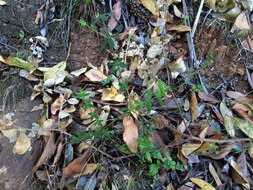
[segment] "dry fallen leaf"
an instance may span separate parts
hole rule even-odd
[[[121,94],[120,95],[115,87],[110,87],[112,88],[108,88],[102,89],[102,95],[101,100],[104,101],[111,101],[122,102],[120,103],[124,102],[125,98],[125,96]]]
[[[156,1],[154,0],[140,0],[144,7],[145,7],[154,15],[159,16],[159,13],[158,9],[156,5]]]
[[[48,140],[46,145],[43,151],[43,152],[40,157],[36,164],[33,168],[32,170],[32,174],[34,175],[38,168],[49,160],[53,155],[56,149],[56,145],[54,141],[55,140],[54,133],[51,133],[49,137],[49,140]]]
[[[233,28],[236,28],[242,30],[250,30],[251,28],[251,27],[248,21],[247,17],[246,12],[243,12],[239,14],[236,19],[234,23]]]
[[[114,4],[113,8],[112,15],[111,15],[108,23],[108,27],[111,32],[115,27],[116,27],[121,16],[121,4],[119,0]]]
[[[212,185],[205,181],[201,179],[197,178],[190,178],[190,179],[194,184],[198,185],[201,189],[202,190],[216,190]]]
[[[64,102],[65,100],[63,95],[61,93],[60,96],[52,103],[51,108],[51,112],[54,116],[55,115],[57,111],[61,110]]]
[[[198,103],[196,95],[194,91],[191,91],[190,96],[190,109],[191,113],[192,121],[194,121],[198,118],[199,114],[200,114],[199,109]]]
[[[103,73],[98,70],[94,69],[93,69],[89,70],[89,71],[85,73],[85,75],[90,81],[95,82],[101,82],[107,78]]]
[[[187,156],[194,152],[196,150],[201,146],[201,143],[186,143],[182,145],[182,147],[181,151],[183,155],[187,158]]]
[[[124,131],[123,135],[123,139],[126,144],[131,152],[136,153],[138,150],[138,136],[139,138],[138,132],[138,128],[131,116],[124,116],[123,121]]]
[[[222,183],[215,169],[211,163],[209,163],[209,170],[213,177],[217,185],[218,186],[222,184]]]
[[[18,129],[16,128],[10,128],[8,129],[0,129],[0,130],[4,136],[8,138],[10,143],[11,143],[15,142],[18,136]]]
[[[232,137],[236,136],[235,135],[234,123],[232,117],[233,119],[233,115],[231,111],[229,110],[224,102],[221,102],[220,105],[220,111],[224,119],[224,126],[228,134]]]
[[[198,94],[198,96],[201,100],[209,102],[218,102],[219,100],[212,95],[211,94],[207,94],[201,91],[199,91]]]
[[[244,131],[244,134],[251,138],[253,138],[253,125],[246,121],[235,117],[233,117],[233,121],[235,122],[236,127],[238,127],[243,133]]]
[[[31,148],[31,139],[24,133],[26,132],[20,132],[20,134],[16,141],[16,142],[13,148],[13,153],[16,154],[23,154]]]

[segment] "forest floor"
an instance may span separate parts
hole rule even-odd
[[[76,190],[193,190],[197,189],[206,190],[248,190],[253,189],[253,98],[252,94],[253,86],[253,37],[252,33],[253,11],[253,2],[249,0],[242,1],[230,0],[221,1],[217,0],[197,1],[175,0],[106,0],[102,1],[90,0],[68,0],[64,1],[40,0],[0,0],[0,69],[0,190],[57,189]]]

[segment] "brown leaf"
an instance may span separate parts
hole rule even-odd
[[[153,119],[153,121],[157,129],[163,129],[168,127],[170,123],[169,124],[169,120],[164,117],[164,116],[160,114],[157,114],[152,117]]]
[[[233,110],[242,118],[247,121],[251,124],[253,125],[253,119],[248,115],[248,111],[250,111],[250,110],[246,105],[238,103],[237,103],[233,106]]]
[[[233,91],[227,91],[226,94],[228,97],[235,99],[239,101],[249,103],[253,103],[253,96],[251,95],[247,95],[247,96],[239,92]]]
[[[72,162],[68,164],[68,166],[63,169],[63,177],[65,178],[72,177],[78,174],[85,172],[85,169],[88,164],[87,163],[87,162],[89,158],[93,152],[93,151],[91,147],[90,148],[86,150],[82,156],[73,160]],[[90,168],[88,168],[89,174],[93,172],[95,169],[92,172]]]
[[[45,163],[53,156],[56,149],[56,146],[54,141],[55,137],[53,136],[55,136],[53,132],[52,132],[46,145],[41,156],[34,167],[33,166],[32,173],[34,175],[38,168]]]
[[[124,116],[123,121],[124,131],[123,135],[123,139],[126,144],[131,152],[136,153],[138,150],[138,136],[139,138],[138,132],[138,128],[131,116]]]
[[[190,96],[190,109],[191,113],[192,121],[195,121],[198,117],[200,113],[199,112],[199,108],[197,99],[196,95],[194,91],[191,91]]]
[[[160,135],[160,133],[156,132],[151,134],[150,133],[149,138],[152,142],[153,141],[154,144],[158,146],[157,147],[161,148],[164,147],[165,147],[165,143],[163,139]]]
[[[199,91],[198,94],[198,96],[201,100],[209,102],[218,102],[219,100],[212,95],[211,94],[207,94],[201,91]]]
[[[113,8],[112,15],[111,15],[108,23],[108,27],[111,32],[115,27],[116,27],[121,16],[121,4],[119,0],[114,4]]]
[[[60,96],[55,100],[51,106],[51,112],[54,116],[55,115],[57,111],[61,110],[65,99],[64,98],[64,97],[61,93]]]

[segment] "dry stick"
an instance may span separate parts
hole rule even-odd
[[[199,8],[197,13],[196,18],[194,22],[194,25],[193,25],[191,37],[194,38],[195,33],[199,20],[202,9],[203,8],[204,0],[201,0]]]
[[[190,62],[191,66],[195,69],[198,69],[198,61],[196,56],[195,47],[194,45],[191,31],[190,31],[185,35],[187,35],[187,39],[189,52],[190,56]],[[204,92],[208,94],[208,92],[205,86],[198,70],[196,70],[198,78],[202,87],[204,91]],[[189,16],[187,9],[187,6],[185,0],[182,1],[183,5],[183,10],[184,16],[190,17]],[[190,25],[188,18],[187,20],[186,18],[186,23],[189,27]]]

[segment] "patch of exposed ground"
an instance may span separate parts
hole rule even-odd
[[[70,69],[73,70],[79,69],[87,65],[88,62],[92,64],[97,67],[101,65],[106,56],[106,52],[101,50],[101,39],[100,39],[93,33],[88,29],[84,27],[81,27],[74,29],[72,33],[71,34],[71,45],[70,56],[68,60],[69,62]]]
[[[245,73],[245,66],[242,61],[238,61],[239,52],[234,41],[231,39],[234,39],[229,32],[229,28],[228,24],[220,25],[214,24],[210,26],[203,26],[196,36],[196,44],[198,56],[199,59],[205,61],[201,66],[200,72],[204,79],[205,83],[208,88],[219,90],[223,87],[230,89],[233,89],[237,91],[245,92],[249,91],[249,87],[247,79]]]

